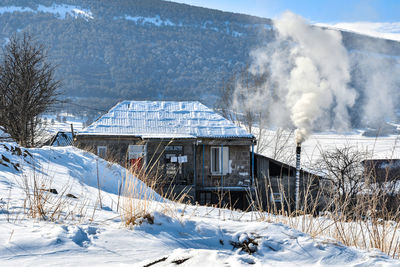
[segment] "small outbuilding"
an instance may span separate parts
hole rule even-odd
[[[396,181],[400,180],[400,159],[369,159],[362,162],[364,169],[364,179],[370,183],[378,183]]]
[[[255,182],[257,186],[256,198],[259,205],[265,210],[270,212],[289,211],[295,211],[296,172],[296,168],[295,167],[277,160],[258,154],[254,154],[255,178]],[[310,172],[300,169],[300,203],[302,210],[304,207],[304,203],[310,206],[315,203],[317,197],[319,187],[320,177]],[[314,213],[318,211],[318,207],[315,207]]]

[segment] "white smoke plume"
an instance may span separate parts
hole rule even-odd
[[[254,74],[267,72],[270,74],[269,81],[265,83],[262,89],[265,101],[259,106],[260,98],[253,100],[249,98],[245,102],[253,109],[268,109],[269,118],[276,126],[289,125],[296,127],[296,140],[298,144],[302,143],[316,127],[322,125],[339,130],[346,130],[350,124],[348,109],[354,105],[357,95],[355,90],[349,86],[350,80],[350,65],[348,53],[342,42],[342,37],[339,31],[319,28],[309,25],[306,20],[290,12],[286,12],[279,19],[274,22],[274,26],[277,33],[276,41],[264,48],[257,49],[251,53],[253,63],[250,69]]]
[[[378,54],[357,52],[354,52],[351,56],[351,60],[353,64],[354,73],[353,78],[361,88],[363,93],[357,103],[358,108],[357,112],[361,115],[360,118],[365,126],[377,128],[381,127],[388,121],[393,121],[397,115],[395,111],[399,104],[400,72],[400,58],[395,56],[394,57],[382,56]],[[368,49],[368,42],[363,45]]]

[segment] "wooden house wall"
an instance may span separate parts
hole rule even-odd
[[[142,140],[138,138],[130,137],[86,137],[78,137],[74,144],[78,147],[90,151],[97,154],[97,146],[107,146],[107,154],[106,159],[116,162],[125,167],[129,167],[128,160],[128,145],[143,145],[147,144],[146,163],[146,169],[148,172],[148,177],[160,178],[157,184],[159,193],[165,195],[173,197],[174,196],[178,197],[182,193],[188,194],[189,199],[194,200],[193,177],[194,171],[193,140],[170,141],[162,140]],[[166,154],[173,154],[177,152],[176,155],[187,155],[187,162],[182,164],[174,163],[176,172],[174,175],[166,175],[167,164],[171,162],[165,158]],[[167,146],[182,147],[181,151],[168,151]]]
[[[256,155],[255,160],[256,187],[258,203],[265,210],[273,211],[276,207],[279,211],[282,207],[286,210],[294,210],[296,186],[295,168],[285,164],[281,164],[264,156]],[[308,193],[309,202],[311,202],[316,196],[319,185],[316,177],[309,173],[301,171],[300,176],[300,204],[304,203],[304,194]],[[273,201],[271,195],[275,193],[276,194],[281,193],[281,200]],[[310,187],[310,191],[306,190]]]
[[[149,140],[147,143],[147,166],[156,166],[158,173],[162,174],[164,181],[170,183],[182,185],[193,185],[194,167],[194,146],[193,141],[181,141],[177,140],[172,142],[164,141]],[[177,163],[171,163],[171,160],[167,158],[167,154],[178,156],[187,156],[187,162],[181,164]],[[173,147],[180,147],[183,149],[175,150],[168,150],[166,146]],[[170,171],[175,171],[175,174],[174,174]]]

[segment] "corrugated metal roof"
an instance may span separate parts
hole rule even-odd
[[[223,117],[204,105],[197,101],[185,101],[181,102],[173,101],[122,101],[112,108],[104,115],[77,135],[127,135],[138,136],[144,138],[249,138],[255,138],[252,134],[248,133],[243,129]]]

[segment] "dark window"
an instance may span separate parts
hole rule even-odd
[[[220,173],[220,148],[218,147],[212,147],[211,150],[211,162],[212,166],[211,171],[213,173]]]

